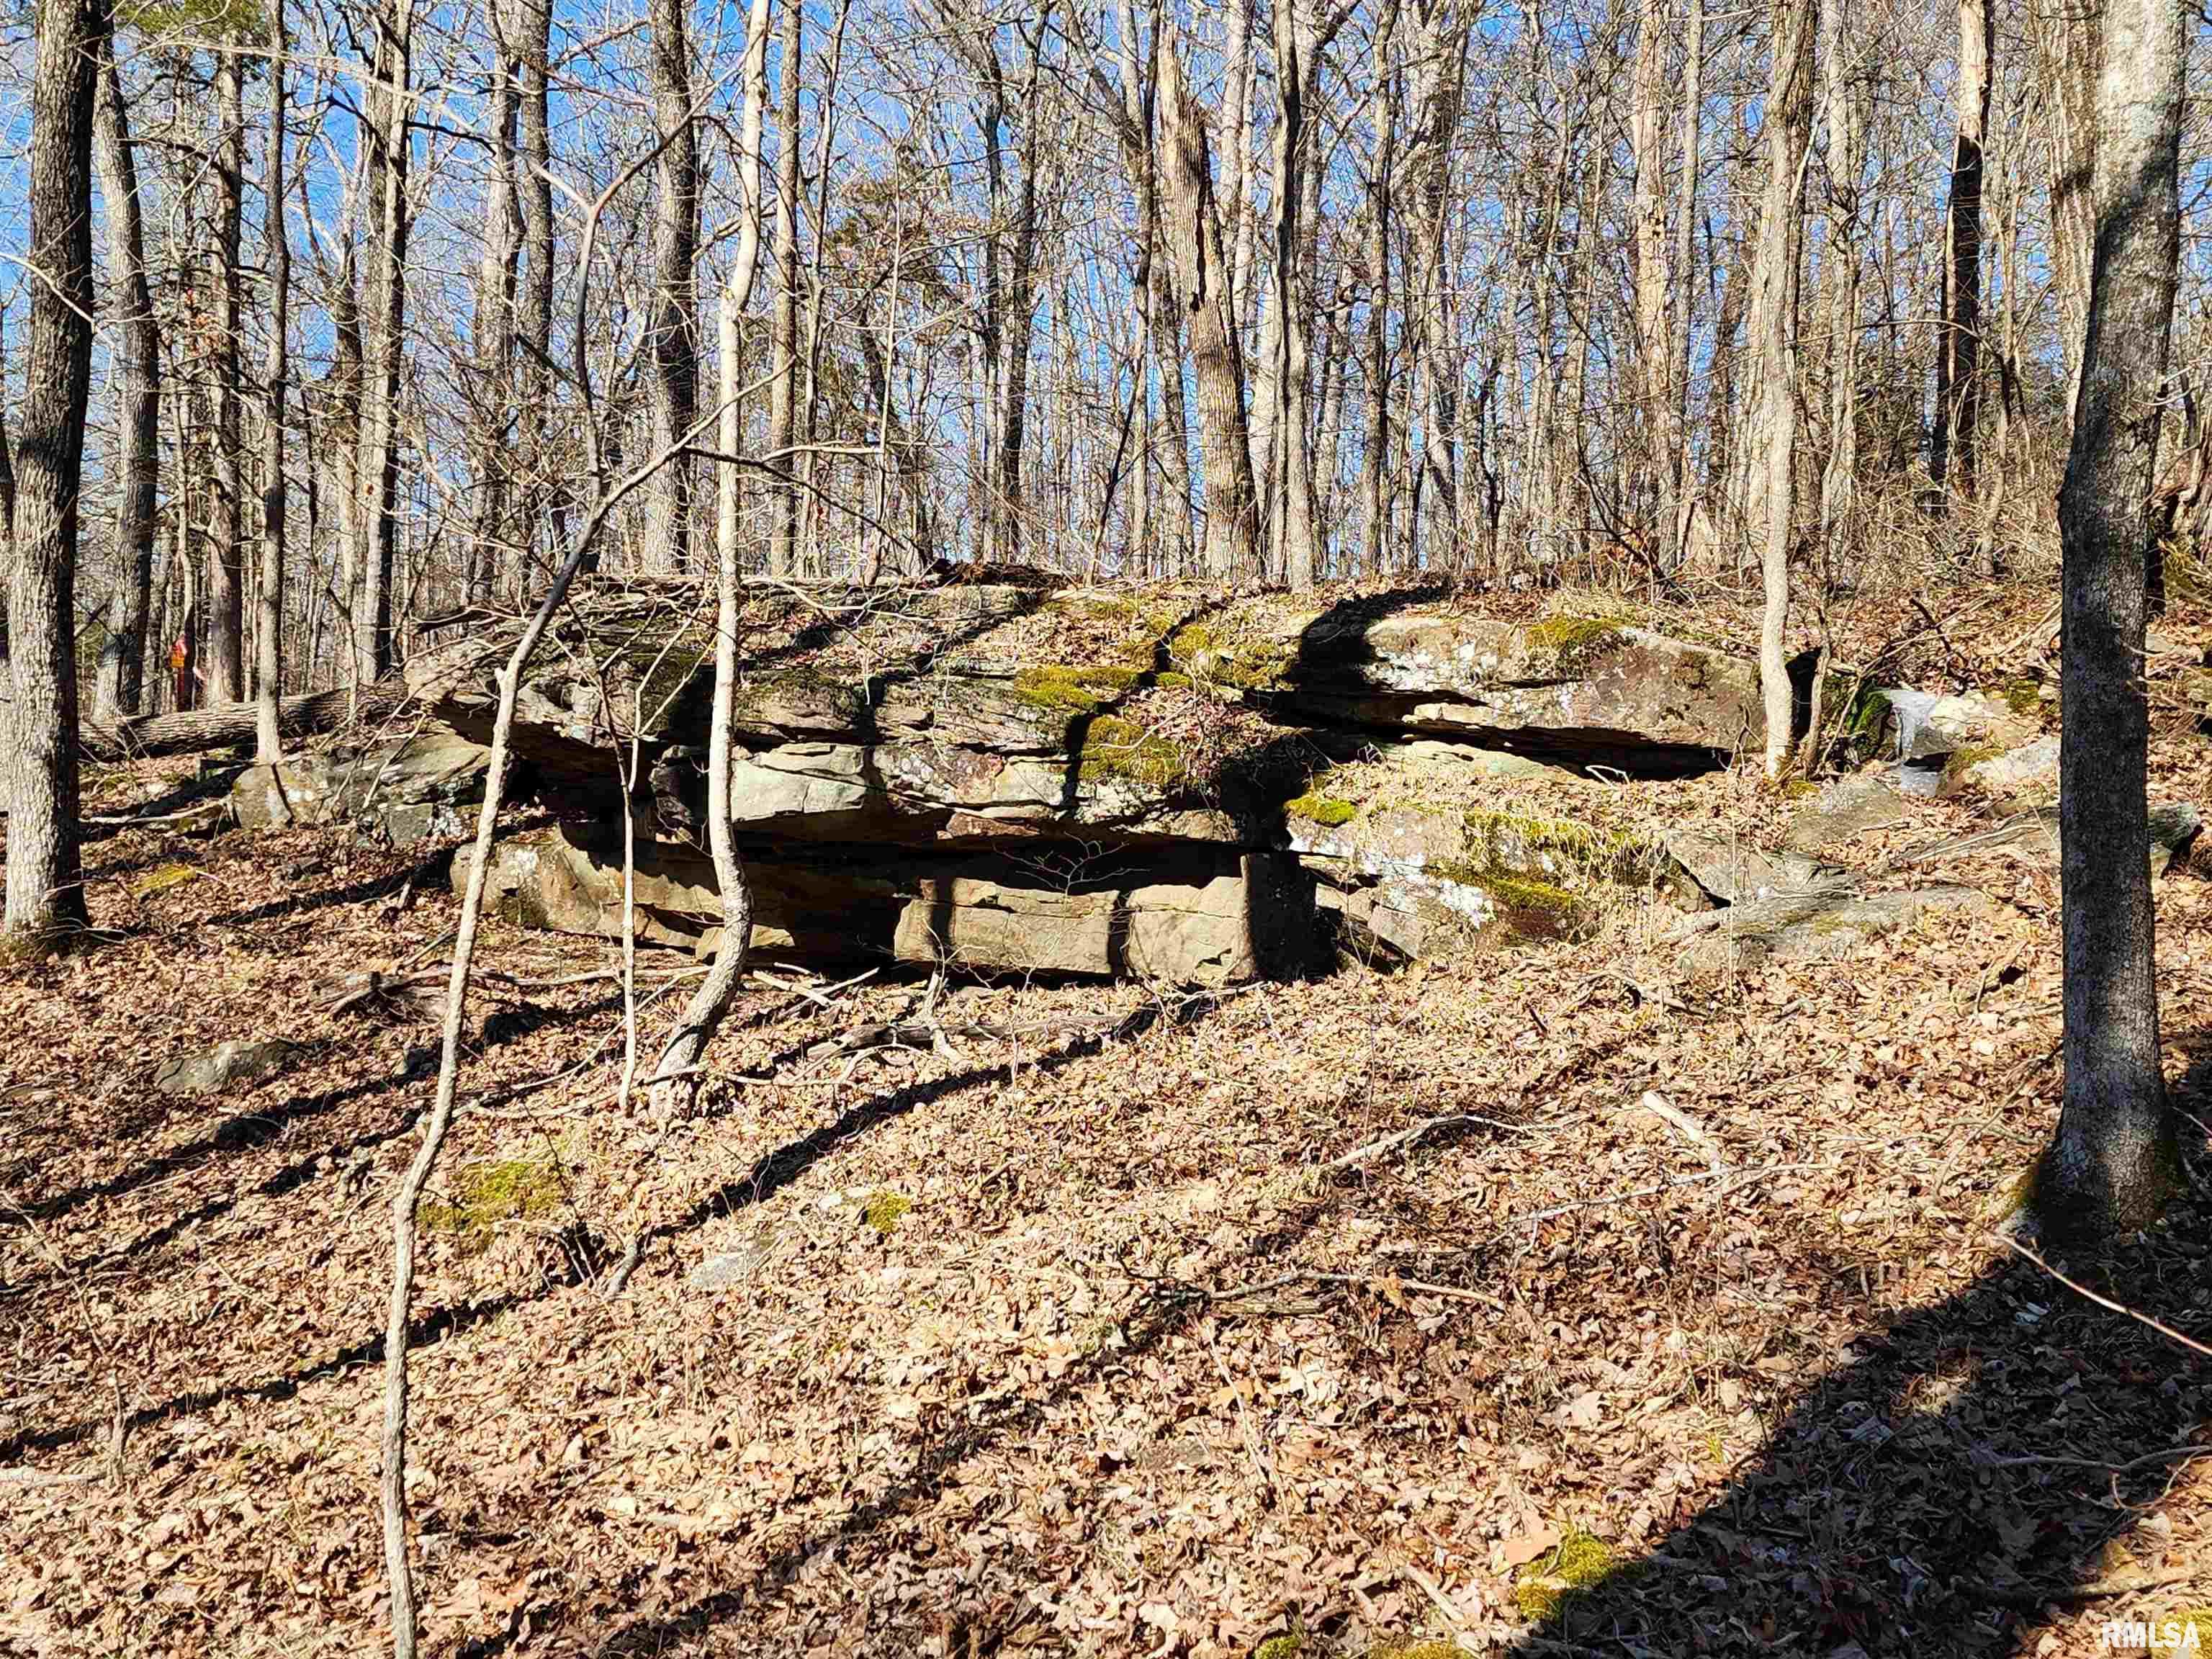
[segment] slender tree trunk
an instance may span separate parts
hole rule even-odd
[[[244,510],[240,377],[241,319],[240,270],[244,140],[241,58],[235,40],[227,40],[217,49],[215,75],[216,131],[211,149],[215,167],[217,232],[216,289],[214,480],[207,581],[208,695],[213,702],[236,702],[246,695],[243,641]]]
[[[696,416],[699,359],[694,268],[696,254],[699,182],[698,147],[691,93],[691,53],[685,0],[653,0],[651,56],[654,116],[661,143],[656,164],[655,271],[650,342],[653,372],[653,447],[656,453],[673,453]],[[676,453],[651,481],[646,514],[646,563],[654,571],[683,572],[690,563],[692,465],[690,457]]]
[[[1669,386],[1668,456],[1663,480],[1668,494],[1662,521],[1668,569],[1678,568],[1686,559],[1695,499],[1690,467],[1688,415],[1692,331],[1694,319],[1695,237],[1699,190],[1703,109],[1702,79],[1705,12],[1704,0],[1690,0],[1681,89],[1680,148],[1682,159],[1674,238],[1676,272],[1668,368]]]
[[[2051,256],[2054,294],[2060,312],[2060,341],[2069,376],[2069,419],[2078,388],[2088,304],[2097,210],[2093,185],[2095,119],[2096,11],[2068,0],[2038,0],[2033,8],[2039,56],[2037,80],[2045,94]]]
[[[1256,220],[1252,180],[1257,77],[1252,73],[1254,0],[1228,0],[1224,21],[1223,110],[1225,128],[1220,166],[1221,181],[1220,208],[1224,236],[1228,252],[1231,312],[1241,332],[1252,316]],[[1257,472],[1262,464],[1255,453],[1254,465]]]
[[[75,583],[80,490],[92,347],[92,155],[98,67],[108,44],[109,20],[104,0],[40,0],[30,110],[27,264],[33,274],[24,394],[18,416],[6,669],[13,694],[5,716],[10,813],[7,830],[4,930],[9,939],[35,946],[88,921],[80,864]]]
[[[2190,14],[2173,0],[2106,0],[2095,103],[2094,258],[2075,427],[2059,510],[2063,547],[2061,817],[2063,910],[2065,1093],[2060,1123],[2040,1169],[2035,1206],[2045,1230],[2064,1242],[2142,1227],[2158,1216],[2179,1177],[2176,1127],[2162,1076],[2154,957],[2154,915],[2147,862],[2147,699],[2142,663],[2146,605],[2143,576],[2160,400],[2166,372],[2179,244],[2179,161]]]
[[[1414,72],[1414,134],[1407,162],[1413,241],[1416,251],[1412,302],[1420,343],[1423,387],[1421,464],[1431,507],[1432,559],[1439,528],[1448,544],[1456,527],[1458,482],[1455,441],[1460,363],[1451,339],[1448,269],[1452,145],[1460,119],[1468,33],[1466,22],[1450,10],[1450,0],[1428,0],[1415,9],[1421,46]]]
[[[518,506],[514,593],[520,600],[531,592],[543,517],[553,518],[552,540],[556,547],[565,544],[565,493],[555,476],[550,447],[552,322],[556,234],[552,203],[548,87],[550,0],[506,0],[514,6],[516,33],[507,54],[519,71],[520,144],[516,173],[522,228],[524,264],[516,335],[521,365],[519,400],[523,432],[520,447],[526,466]],[[502,0],[494,0],[495,20],[508,15]]]
[[[364,684],[380,679],[393,663],[398,414],[404,338],[407,246],[411,225],[407,185],[414,0],[389,0],[377,20],[368,84],[363,94],[364,180],[375,209],[371,217],[363,323],[362,414],[356,483],[359,604],[352,623],[356,677]]]
[[[778,470],[794,468],[796,463],[787,453],[795,439],[799,379],[799,302],[800,270],[798,235],[799,200],[801,185],[799,85],[803,52],[803,9],[799,0],[783,0],[778,70],[780,104],[777,143],[777,179],[774,253],[777,276],[771,329],[772,378],[770,386],[768,446]],[[769,556],[770,570],[780,574],[792,573],[797,562],[798,496],[787,486],[775,486],[770,492],[773,507]]]
[[[1146,64],[1157,64],[1157,55],[1146,51],[1132,0],[1116,0],[1122,120],[1116,128],[1136,197],[1138,258],[1132,297],[1146,315],[1145,335],[1151,362],[1158,366],[1160,405],[1157,422],[1148,421],[1150,440],[1144,453],[1147,531],[1155,544],[1151,568],[1162,577],[1182,577],[1192,568],[1194,543],[1188,438],[1183,394],[1181,315],[1160,218],[1159,158],[1153,134],[1153,88],[1144,72]],[[1158,489],[1152,489],[1152,474],[1158,471]]]
[[[489,58],[484,124],[487,159],[483,238],[473,298],[473,383],[471,529],[465,578],[465,602],[474,606],[487,603],[495,586],[504,544],[515,536],[509,520],[514,455],[513,442],[514,310],[521,233],[516,175],[516,149],[520,109],[516,69],[495,16]]]
[[[1810,129],[1814,51],[1811,0],[1775,0],[1772,15],[1771,82],[1765,118],[1767,175],[1759,233],[1759,261],[1751,331],[1758,344],[1763,395],[1761,422],[1765,521],[1761,562],[1764,601],[1759,653],[1765,723],[1765,766],[1770,780],[1781,777],[1790,752],[1794,710],[1785,650],[1795,498],[1794,454],[1797,428],[1796,319],[1802,234],[1802,183]]]
[[[1392,42],[1398,13],[1398,0],[1378,0],[1372,44],[1372,98],[1373,156],[1370,173],[1367,257],[1369,285],[1365,371],[1368,421],[1363,468],[1368,573],[1377,576],[1391,567],[1389,526],[1389,347],[1391,198],[1396,118]]]
[[[1162,9],[1156,25],[1163,158],[1164,216],[1189,318],[1202,431],[1206,500],[1206,573],[1216,581],[1256,572],[1259,563],[1255,501],[1244,408],[1240,336],[1233,319],[1219,217],[1216,207],[1205,118],[1185,78],[1177,31],[1170,15]]]
[[[1026,76],[1018,89],[1021,116],[1020,162],[1022,173],[1013,212],[999,334],[1004,362],[1000,380],[1004,400],[998,453],[997,495],[1001,527],[998,556],[1012,559],[1020,557],[1024,514],[1023,459],[1025,440],[1030,349],[1037,303],[1036,271],[1040,212],[1038,171],[1044,118],[1036,103],[1044,42],[1051,30],[1051,5],[1048,0],[1038,13],[1032,38],[1025,23],[1020,31],[1029,41]]]
[[[1665,0],[1643,0],[1638,16],[1632,95],[1631,135],[1635,168],[1633,191],[1636,321],[1641,441],[1635,472],[1627,482],[1630,518],[1638,523],[1660,512],[1671,484],[1670,349],[1671,328],[1667,214],[1665,103]],[[1685,285],[1690,278],[1686,264],[1679,274]]]
[[[269,98],[264,176],[266,264],[270,287],[268,353],[264,373],[260,553],[256,635],[256,762],[271,766],[281,757],[279,717],[287,495],[284,428],[289,371],[288,348],[290,257],[285,213],[285,182],[287,40],[283,0],[268,0],[271,56],[268,65]]]
[[[738,322],[750,301],[758,263],[763,216],[761,169],[769,0],[750,0],[738,162],[743,202],[739,242],[717,313],[720,381],[717,538],[718,607],[714,678],[708,758],[708,836],[723,908],[722,934],[711,968],[666,1041],[656,1066],[653,1090],[656,1111],[666,1114],[678,1085],[697,1065],[729,1005],[748,958],[753,905],[750,886],[733,840],[730,788],[734,704],[738,678],[737,635],[740,619],[739,528],[741,428],[739,419]]]
[[[1957,125],[1950,182],[1945,314],[1938,339],[1936,422],[1931,437],[1930,471],[1934,483],[1971,505],[1975,496],[1976,444],[1980,404],[1978,364],[1980,337],[1982,218],[1985,141],[1991,86],[1996,21],[1987,0],[1959,0],[1960,47],[1956,76]]]
[[[9,555],[12,540],[17,494],[13,456],[7,433],[3,410],[0,410],[0,559]],[[0,304],[0,387],[6,385],[6,332],[5,304]],[[0,657],[4,657],[7,637],[5,613],[0,611]],[[0,769],[0,789],[5,788],[5,771]],[[7,567],[0,565],[0,575],[4,575]]]
[[[1840,545],[1849,545],[1856,518],[1857,398],[1861,160],[1863,145],[1863,118],[1857,88],[1857,42],[1861,36],[1850,15],[1850,0],[1821,0],[1821,31],[1826,58],[1826,167],[1830,209],[1826,261],[1829,309],[1828,413],[1831,443],[1821,479],[1821,537],[1831,570]]]
[[[1302,278],[1310,180],[1308,106],[1315,93],[1323,43],[1320,25],[1293,5],[1280,3],[1273,9],[1273,39],[1279,102],[1274,175],[1274,336],[1278,347],[1273,375],[1275,447],[1280,483],[1276,494],[1274,563],[1285,586],[1298,592],[1313,586],[1318,567],[1310,432],[1308,350],[1308,286]]]
[[[337,502],[337,591],[341,613],[337,622],[337,654],[346,684],[360,686],[373,682],[362,675],[353,623],[362,605],[360,465],[365,372],[357,282],[358,222],[369,185],[367,170],[358,164],[348,182],[337,234],[337,252],[326,286],[325,301],[332,341],[332,358],[324,402],[324,451]]]
[[[105,210],[112,303],[119,324],[114,350],[114,374],[119,401],[116,547],[120,568],[107,609],[94,700],[95,718],[106,722],[139,711],[143,693],[147,622],[155,535],[159,455],[160,338],[146,264],[139,186],[119,76],[111,48],[99,66],[97,134],[100,191]]]

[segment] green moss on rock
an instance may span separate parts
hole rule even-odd
[[[2003,680],[1995,690],[2014,714],[2032,717],[2040,714],[2042,702],[2040,681],[2030,675],[2017,675]]]
[[[1279,687],[1297,654],[1296,641],[1252,629],[1218,626],[1206,623],[1190,623],[1177,629],[1168,642],[1170,656],[1194,681],[1243,690],[1265,690]]]
[[[1133,720],[1112,715],[1102,715],[1092,720],[1086,731],[1079,766],[1079,776],[1085,782],[1127,781],[1158,789],[1177,788],[1192,781],[1183,750]]]
[[[1961,778],[1973,767],[2007,752],[2006,745],[1999,743],[1989,743],[1967,746],[1954,751],[1944,759],[1943,774],[1946,780],[1954,781]]]
[[[1120,699],[1142,676],[1139,669],[1107,665],[1081,668],[1062,665],[1044,665],[1021,670],[1012,683],[1012,694],[1024,703],[1050,712],[1079,715],[1095,712],[1100,707]]]
[[[1285,804],[1284,810],[1288,816],[1303,818],[1325,827],[1338,827],[1358,817],[1359,808],[1352,803],[1310,791]]]
[[[1528,647],[1534,653],[1553,657],[1561,675],[1577,675],[1626,639],[1627,623],[1624,618],[1584,615],[1557,615],[1544,618],[1528,627],[1525,636]]]
[[[1642,881],[1663,865],[1663,854],[1657,844],[1639,835],[1608,830],[1571,819],[1555,819],[1475,808],[1463,811],[1462,823],[1486,871],[1512,875],[1545,874],[1579,880]]]

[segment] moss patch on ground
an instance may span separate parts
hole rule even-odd
[[[904,1194],[891,1190],[880,1190],[871,1194],[862,1206],[861,1219],[885,1240],[892,1237],[901,1219],[914,1209],[913,1200]]]
[[[550,1153],[520,1157],[463,1166],[453,1182],[448,1201],[425,1201],[418,1217],[423,1231],[454,1235],[464,1250],[474,1252],[488,1248],[501,1231],[510,1223],[539,1217],[560,1208],[565,1194],[553,1155]]]
[[[1579,1528],[1570,1528],[1557,1547],[1525,1569],[1516,1583],[1513,1598],[1523,1618],[1533,1623],[1553,1617],[1574,1594],[1602,1580],[1614,1567],[1619,1558],[1610,1546]]]

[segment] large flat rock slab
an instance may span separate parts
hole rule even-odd
[[[884,959],[988,971],[1141,977],[1179,984],[1216,985],[1296,971],[1311,962],[1317,938],[1312,883],[1287,855],[1176,854],[1103,870],[1021,862],[989,854],[938,860],[872,860],[848,864],[753,858],[745,865],[754,895],[756,948],[816,960]],[[508,920],[565,932],[618,938],[623,927],[623,873],[618,854],[599,850],[580,832],[557,827],[514,837],[495,848],[487,881],[487,906]],[[711,862],[696,850],[648,842],[639,850],[632,878],[641,938],[709,948],[722,916]],[[472,858],[465,848],[453,872],[456,889],[465,884]]]

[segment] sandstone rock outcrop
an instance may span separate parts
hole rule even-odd
[[[1317,606],[1273,595],[1230,600],[1196,587],[1115,592],[965,585],[860,592],[762,592],[749,608],[732,809],[760,890],[760,944],[803,952],[836,946],[1012,970],[1236,977],[1306,956],[1330,927],[1358,947],[1413,957],[1453,954],[1514,937],[1574,932],[1595,884],[1675,872],[1663,849],[1492,801],[1515,779],[1611,775],[1675,776],[1714,768],[1759,740],[1757,668],[1749,659],[1595,616],[1486,618],[1435,594],[1385,594]],[[636,738],[653,754],[649,886],[650,927],[684,936],[716,915],[703,860],[678,847],[703,841],[702,749],[712,667],[696,589],[646,585],[586,600],[520,696],[517,748],[549,798],[606,791],[611,740]],[[598,932],[606,926],[605,830],[576,827],[553,847],[503,855],[502,890],[550,924]],[[413,693],[460,733],[485,738],[508,632],[471,630],[419,654],[407,671]],[[1332,794],[1348,769],[1364,779],[1356,802]],[[1111,869],[1111,878],[1071,886],[1060,872]]]

